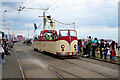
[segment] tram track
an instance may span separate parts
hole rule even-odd
[[[34,56],[38,62],[43,66],[47,68],[49,70],[61,80],[65,80],[61,75],[56,72],[57,71],[52,70],[52,68],[47,65],[45,65],[41,63],[40,63],[39,59],[37,59],[38,58]],[[17,55],[15,49],[14,52],[16,56],[19,66],[22,78],[22,80],[27,80],[27,78],[25,78],[25,75],[22,67],[20,63],[20,61]]]
[[[112,78],[97,71],[93,70],[93,69],[88,69],[89,68],[84,67],[77,64],[65,60],[64,59],[60,61],[63,61],[73,65],[72,64],[76,66],[78,66],[81,67],[82,69],[85,69],[96,73],[105,77],[107,77],[107,78]],[[78,78],[80,78],[80,77],[78,77],[77,75],[72,74],[72,77],[73,75]],[[67,71],[61,70],[62,71],[68,73],[68,74],[71,74],[72,73],[66,72]],[[59,68],[53,67],[60,70]],[[76,59],[76,60],[80,60],[80,59]],[[59,59],[60,60],[60,59]],[[95,63],[94,63],[95,64]],[[51,65],[50,66],[51,66]],[[112,76],[112,75],[111,75]]]
[[[13,53],[14,52],[17,59],[17,60],[19,67],[22,78],[22,80],[26,80],[25,77],[22,66],[21,65],[20,61],[16,53],[15,49],[13,49]]]
[[[63,71],[63,72],[73,76],[81,80],[87,80],[76,75],[66,71],[53,66],[49,65],[47,66],[50,66],[52,68],[54,68],[58,70]]]
[[[76,64],[65,60],[62,60],[58,59],[61,61],[66,62],[73,65],[81,67],[83,69],[84,69],[94,72],[107,78],[112,78],[108,76],[94,70],[86,68]],[[84,78],[82,78],[76,75],[66,71],[62,69],[60,69],[51,65],[47,65],[49,66],[49,69],[52,69],[50,68],[55,69],[65,72],[63,73],[66,73],[77,78],[79,78],[83,80],[87,80]],[[37,58],[38,61],[39,59],[35,54],[34,57],[36,58]],[[50,57],[50,58],[54,59],[51,57]],[[37,57],[35,57],[35,56],[36,56]],[[54,70],[54,72],[55,72],[55,71]],[[56,73],[57,73],[57,72],[56,71]]]
[[[58,68],[51,65],[43,65],[48,69],[59,78],[62,80],[66,80],[67,79],[63,77],[63,76],[59,74],[60,73],[54,70],[55,69],[56,69],[70,75],[76,77],[76,79],[85,80],[87,80],[76,75],[66,71]],[[40,62],[38,57],[35,55],[34,56],[37,60],[38,61]]]
[[[62,69],[55,67],[51,65],[46,65],[48,66],[44,65],[46,68],[47,66],[47,70],[48,69],[57,76],[59,77],[57,78],[61,78],[59,79],[64,80],[65,78],[59,74],[59,71],[58,72],[54,70],[53,69],[57,69],[58,70],[63,71],[63,72],[73,76],[77,78],[81,78],[82,80],[82,78],[76,75],[71,73],[72,72],[68,72]],[[101,73],[101,72],[96,71],[92,69],[89,69],[85,67],[79,65],[65,60],[64,59],[62,60],[50,57],[51,56],[47,56],[48,59],[48,57],[54,59],[55,59],[59,61],[67,62],[68,63],[79,67],[86,70],[94,72],[98,74],[107,78],[112,78],[112,74],[110,77],[106,75]],[[39,62],[39,57],[37,55],[33,55],[33,54],[32,52],[32,56],[34,56]],[[79,60],[81,59],[77,59],[75,60]],[[94,64],[96,63],[91,62]],[[31,53],[30,50],[29,52]],[[32,51],[34,52],[36,51]],[[46,57],[45,55],[44,57]],[[43,56],[43,53],[42,54]],[[87,61],[86,60],[86,62],[87,62]],[[84,80],[85,80],[85,79],[84,78]],[[52,69],[51,69],[51,68],[52,68]]]
[[[110,78],[112,78],[108,76],[101,73],[94,70],[90,69],[87,68],[74,63],[67,61],[64,60],[65,62],[78,66],[82,68],[96,73],[105,77]]]

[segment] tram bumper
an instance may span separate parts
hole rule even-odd
[[[76,52],[56,52],[56,55],[61,56],[75,56],[79,54]]]

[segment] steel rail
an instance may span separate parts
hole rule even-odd
[[[22,67],[19,60],[17,55],[16,54],[15,50],[14,50],[16,58],[17,58],[17,61],[19,65],[19,67],[21,74],[23,80],[25,80],[25,78]]]

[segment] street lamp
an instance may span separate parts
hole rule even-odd
[[[7,11],[8,10],[4,10],[4,20],[3,19],[4,25],[4,34],[5,32],[6,20],[5,21],[6,14],[5,14]]]

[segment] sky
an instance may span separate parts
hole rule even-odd
[[[0,11],[2,14],[2,15],[0,14],[0,16],[2,16],[0,20],[1,24],[0,30],[4,30],[3,23],[4,18],[6,21],[6,27],[9,27],[11,33],[22,34],[27,37],[28,35],[28,29],[30,37],[33,37],[33,32],[34,28],[33,23],[37,23],[37,27],[43,21],[42,18],[38,17],[43,15],[43,11],[41,10],[35,10],[25,9],[18,13],[17,9],[21,6],[28,8],[39,8],[44,9],[48,8],[50,9],[46,11],[46,15],[52,15],[50,16],[58,21],[65,23],[71,23],[75,22],[75,28],[77,32],[78,38],[88,38],[86,37],[90,35],[94,38],[96,37],[100,39],[102,38],[105,39],[112,39],[116,41],[118,41],[118,1],[120,0],[18,0],[3,0],[2,1],[0,5]],[[74,25],[63,25],[56,22],[56,30],[65,29],[74,29]],[[39,29],[38,29],[36,33],[39,34],[39,33],[41,29],[42,31],[43,23]],[[8,10],[7,11],[4,15],[4,10]],[[5,32],[8,32],[6,29]]]

